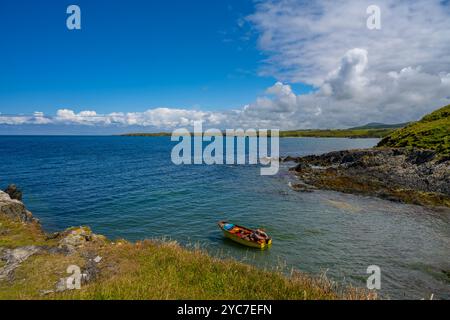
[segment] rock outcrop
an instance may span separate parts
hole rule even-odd
[[[20,264],[26,260],[31,256],[41,251],[42,248],[35,246],[28,246],[19,248],[11,249],[5,249],[1,252],[0,257],[1,260],[5,261],[5,266],[0,269],[0,281],[5,279],[12,280],[14,271]]]
[[[7,193],[10,197],[12,199],[22,201],[22,191],[18,189],[16,185],[15,184],[11,184],[5,189],[5,193]]]
[[[435,151],[403,148],[375,148],[373,149],[363,149],[332,152],[321,155],[313,155],[292,159],[298,164],[292,169],[304,184],[313,186],[322,189],[327,189],[350,193],[364,194],[377,196],[391,200],[422,205],[441,206],[450,207],[450,159],[438,155]]]
[[[103,244],[108,243],[106,237],[99,235],[93,233],[89,227],[73,227],[61,232],[46,235],[42,230],[38,220],[28,211],[23,203],[17,199],[12,199],[9,193],[0,191],[0,215],[24,225],[35,224],[40,234],[47,240],[53,240],[51,246],[43,245],[27,245],[19,247],[4,247],[0,246],[0,260],[3,264],[0,268],[0,281],[5,280],[10,281],[14,281],[14,273],[17,268],[30,257],[37,254],[61,254],[66,256],[76,254],[83,256],[85,259],[85,266],[82,272],[82,282],[85,283],[95,280],[98,276],[99,272],[98,265],[102,258],[98,256],[93,248],[100,248]],[[65,285],[66,278],[61,278],[55,290],[47,290],[44,294],[61,291],[61,285]],[[17,188],[9,186],[7,190],[12,194],[18,197]],[[7,235],[9,231],[0,229],[0,236],[2,231]]]
[[[59,248],[68,254],[74,253],[79,249],[85,248],[88,245],[92,243],[95,244],[101,244],[107,242],[106,236],[94,234],[90,228],[85,226],[81,226],[79,227],[73,227],[66,230],[62,232],[55,233],[49,236],[49,238],[58,239],[58,248]]]
[[[0,213],[1,213],[14,220],[19,220],[23,222],[39,222],[39,220],[33,217],[32,213],[26,209],[23,203],[19,200],[15,199],[11,199],[10,195],[0,190]]]

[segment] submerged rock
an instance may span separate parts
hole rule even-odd
[[[297,158],[292,156],[286,156],[285,158],[281,158],[281,162],[296,162]]]
[[[311,185],[308,185],[304,183],[294,183],[289,182],[289,184],[288,184],[291,189],[298,192],[312,192],[312,191],[317,189],[317,188]]]

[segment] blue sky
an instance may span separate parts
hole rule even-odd
[[[251,101],[275,81],[272,77],[258,77],[258,66],[264,56],[256,47],[256,36],[244,18],[254,10],[253,2],[247,0],[205,1],[84,1],[30,1],[17,0],[0,2],[0,29],[3,48],[0,52],[0,109],[3,114],[29,113],[40,111],[53,115],[57,108],[68,107],[78,110],[93,109],[102,113],[117,111],[143,111],[151,107],[172,107],[212,109],[237,108]],[[66,7],[71,4],[76,4],[81,8],[82,20],[82,30],[69,31],[66,27]]]
[[[450,5],[448,1],[434,0],[377,0],[381,13],[381,30],[371,30],[366,27],[368,0],[309,1],[299,0],[174,0],[170,1],[118,0],[66,0],[1,0],[0,5],[0,133],[72,133],[100,133],[123,132],[134,130],[157,131],[191,125],[194,120],[202,120],[210,127],[245,127],[290,129],[303,128],[343,128],[373,122],[395,123],[416,120],[425,114],[450,102]],[[67,30],[67,6],[75,4],[81,8],[81,30]]]

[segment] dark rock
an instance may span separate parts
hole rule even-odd
[[[46,240],[50,240],[57,239],[62,237],[62,232],[53,232],[55,233],[47,234],[46,235]]]
[[[407,160],[408,161],[414,164],[419,165],[430,161],[435,157],[436,153],[435,151],[429,150],[416,150],[418,151],[413,151],[408,155]]]
[[[313,186],[300,182],[298,183],[294,183],[296,184],[289,183],[290,188],[295,191],[300,192],[312,192],[317,189]]]
[[[450,270],[442,270],[442,273],[447,276],[447,281],[450,281]]]
[[[100,269],[98,268],[98,264],[101,260],[101,257],[97,256],[93,257],[91,257],[87,260],[83,273],[82,283],[85,284],[96,280],[98,277],[100,273]]]
[[[305,183],[321,189],[326,189],[358,194],[374,195],[385,199],[425,205],[444,206],[450,207],[450,160],[437,157],[435,151],[403,148],[373,148],[330,152],[325,154],[305,156],[297,159],[298,165],[290,169]]]
[[[15,184],[11,184],[5,189],[5,193],[6,193],[11,197],[9,198],[17,200],[22,201],[22,192],[20,189],[19,190]]]
[[[300,172],[298,171],[301,171],[307,169],[309,169],[311,167],[308,163],[302,162],[299,163],[294,167],[289,170]]]
[[[298,158],[296,157],[288,156],[284,158],[283,157],[282,162],[296,162]]]

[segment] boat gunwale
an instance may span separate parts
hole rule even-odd
[[[226,221],[222,221],[218,222],[218,225],[223,232],[240,240],[244,242],[246,242],[240,244],[247,245],[245,243],[251,244],[254,244],[252,245],[248,245],[250,247],[258,247],[262,249],[271,245],[272,241],[272,237],[268,236],[268,237],[264,243],[256,242],[258,241],[244,239],[237,236],[236,234],[232,233],[224,228],[224,225],[230,223]],[[233,224],[234,226],[251,232],[255,232],[255,230],[239,225]],[[240,242],[237,241],[233,239],[229,238],[231,240],[240,243]]]

